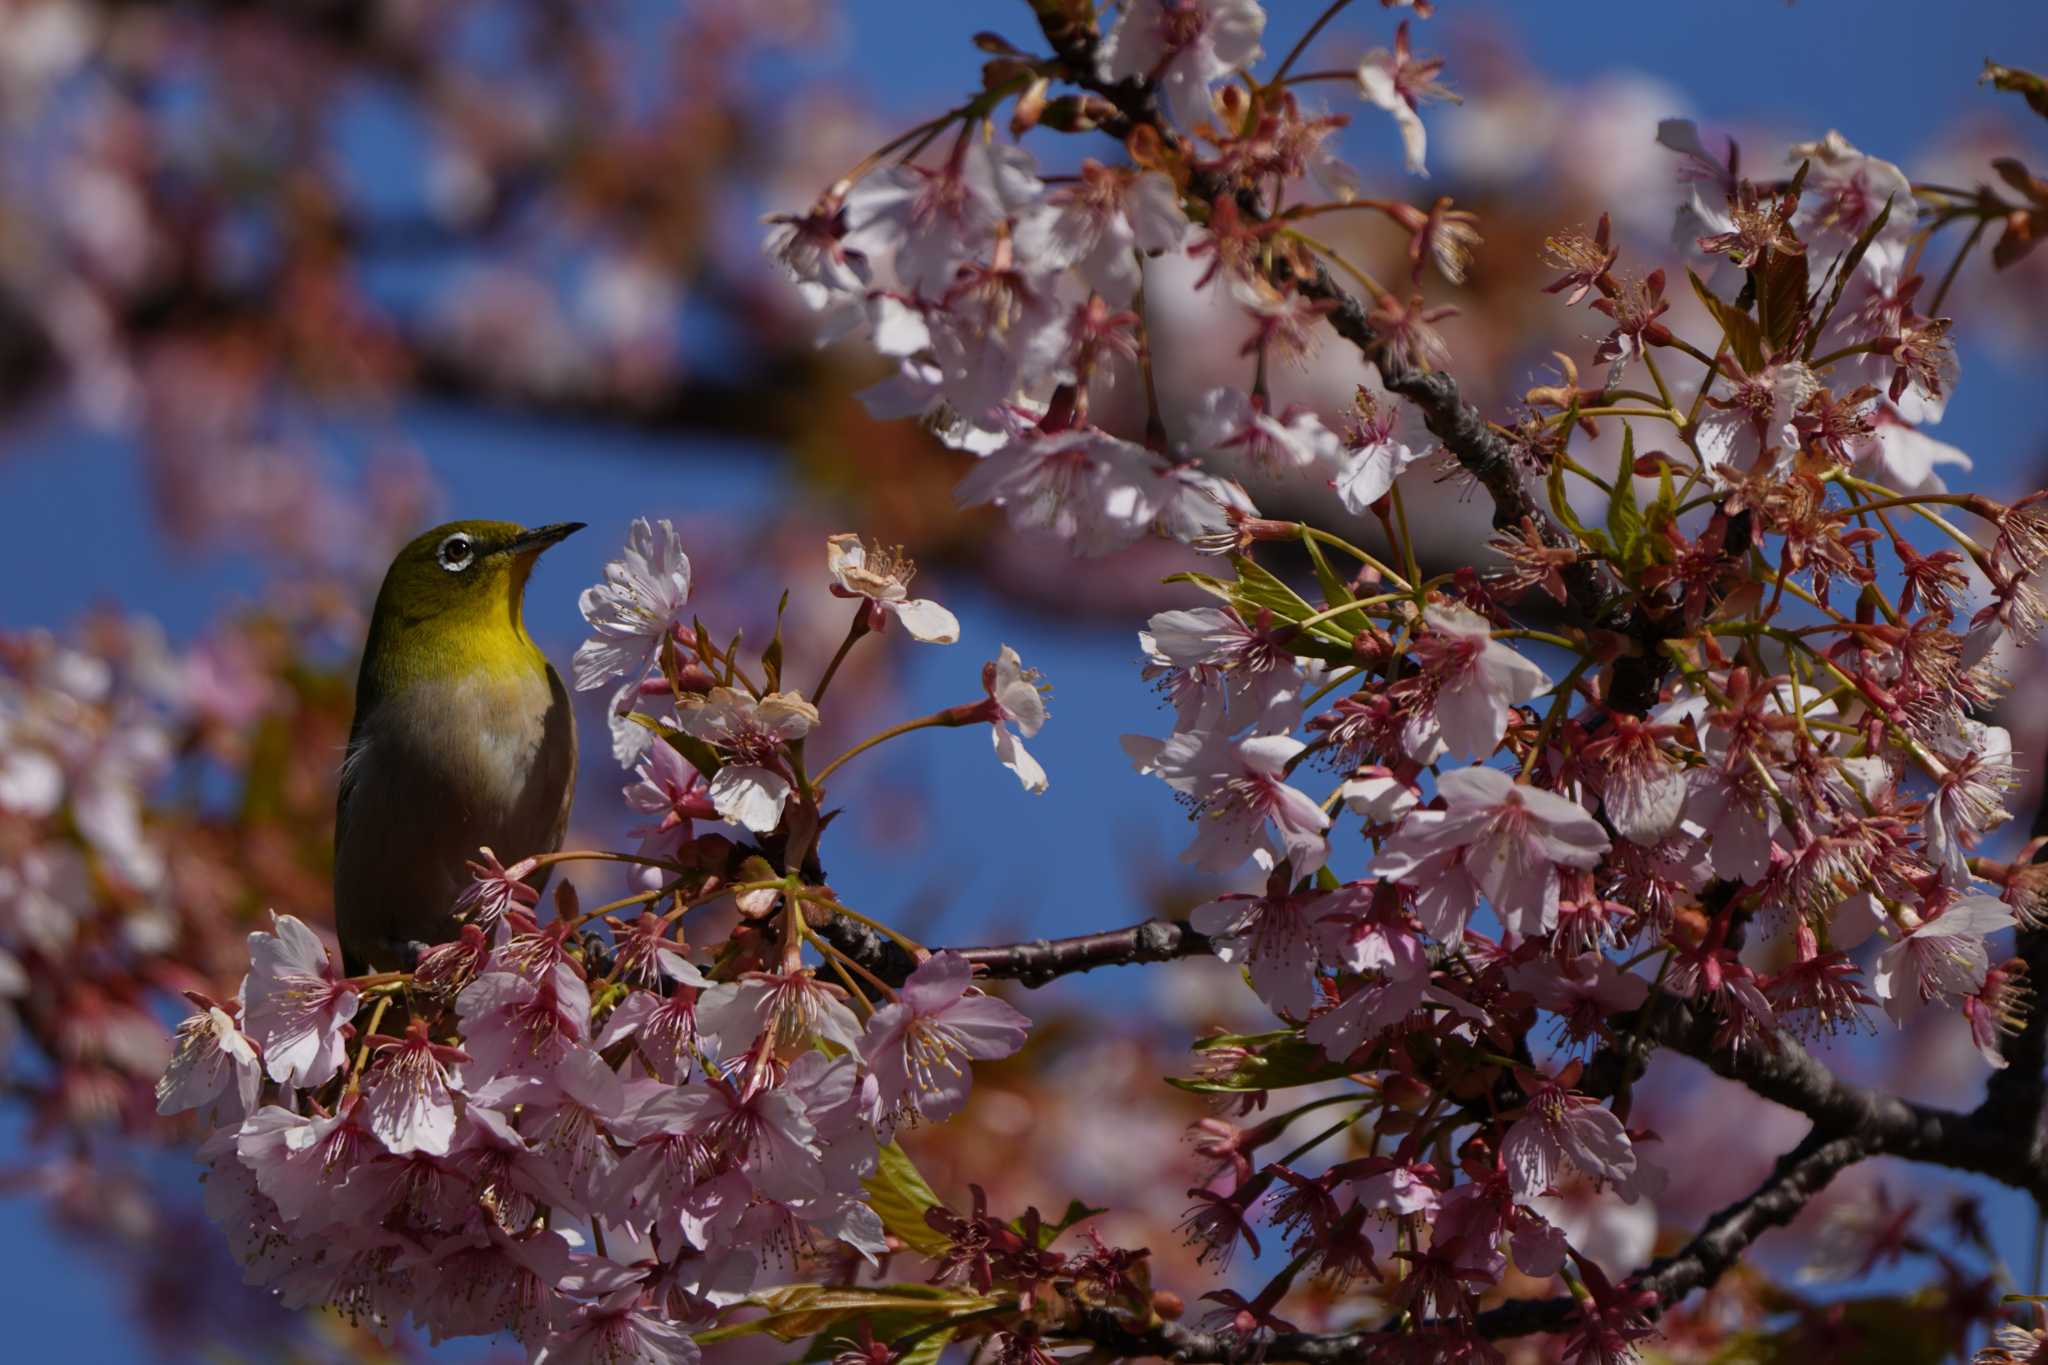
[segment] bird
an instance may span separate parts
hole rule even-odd
[[[577,761],[571,701],[561,679],[526,631],[521,613],[525,587],[539,555],[584,525],[564,522],[530,529],[509,522],[466,519],[436,527],[411,540],[392,561],[375,601],[358,678],[353,723],[338,775],[333,886],[336,927],[347,974],[411,969],[426,946],[458,937],[453,907],[470,878],[469,865],[486,846],[512,860],[559,850],[569,817]],[[528,881],[538,889],[547,877],[543,868]]]

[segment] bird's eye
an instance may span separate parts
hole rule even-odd
[[[446,571],[459,572],[468,568],[474,559],[474,545],[468,536],[459,533],[448,536],[440,545],[437,552],[438,561]]]

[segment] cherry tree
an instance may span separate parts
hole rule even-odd
[[[172,652],[137,624],[11,646],[0,704],[0,807],[10,822],[0,994],[50,1056],[89,1059],[37,1103],[81,1127],[107,1106],[196,1128],[206,1207],[247,1278],[290,1308],[335,1307],[370,1336],[509,1337],[534,1360],[682,1360],[749,1349],[878,1364],[961,1349],[1031,1363],[1074,1350],[1197,1361],[1722,1359],[1875,1332],[1992,1362],[2033,1358],[2044,1329],[1973,1205],[1833,1207],[1817,1239],[1817,1274],[1923,1269],[1928,1291],[1842,1301],[1744,1277],[1751,1246],[1884,1157],[1971,1175],[2048,1208],[2048,1033],[2029,991],[2048,946],[2038,848],[2009,829],[2023,777],[2001,705],[2041,633],[2048,511],[1966,488],[1969,458],[1933,437],[1959,383],[1950,304],[2029,268],[2048,194],[2017,157],[1985,162],[1970,186],[1921,180],[1825,129],[1768,162],[1678,117],[1655,127],[1675,238],[1648,250],[1595,204],[1510,270],[1518,303],[1586,336],[1552,383],[1479,406],[1451,324],[1491,220],[1440,195],[1417,205],[1344,164],[1338,134],[1355,116],[1383,129],[1415,185],[1430,168],[1432,103],[1456,97],[1423,3],[1271,15],[1253,0],[1033,0],[953,107],[834,166],[768,215],[762,256],[787,286],[772,332],[795,355],[804,331],[878,361],[865,420],[950,450],[953,500],[1039,555],[1167,565],[1183,606],[1130,614],[1133,686],[1162,693],[1161,732],[1126,736],[1129,762],[1190,815],[1184,860],[1209,889],[1175,915],[1116,914],[1075,938],[932,944],[832,884],[840,792],[881,755],[964,728],[1037,800],[1063,789],[1029,746],[1058,719],[1047,681],[1011,646],[958,662],[961,618],[914,589],[908,552],[834,525],[768,566],[826,591],[842,613],[821,649],[778,607],[703,592],[693,528],[645,515],[580,602],[590,632],[572,671],[601,714],[633,848],[478,849],[455,938],[403,969],[349,978],[318,931],[319,899],[272,858],[259,921],[208,905],[175,864],[251,823],[168,818],[150,803],[178,753],[209,744],[269,790],[239,738],[259,718],[339,717],[335,696],[292,667],[311,614]],[[1190,1127],[1201,1169],[1173,1198],[1190,1255],[1113,1236],[1114,1208],[996,1204],[1003,1160],[945,1137],[976,1111],[976,1070],[1026,1065],[1044,1030],[1025,991],[1084,972],[1218,958],[1269,1017],[1260,1029],[1197,1034],[1171,1085],[1209,1107]],[[1681,1225],[1690,1150],[1642,1102],[1679,1058],[1803,1118],[1753,1190]],[[390,337],[437,385],[564,409],[644,399],[660,358],[624,323],[598,369],[551,370],[541,329],[495,379],[449,329]],[[1953,1014],[1990,1069],[1977,1103],[1951,1110],[1855,1078],[1823,1040]],[[854,671],[904,640],[958,670],[955,703],[879,723]],[[630,867],[630,893],[588,908],[570,875],[545,905],[526,877]],[[1446,553],[1444,485],[1485,509],[1486,541]],[[1172,329],[1197,314],[1215,353],[1195,384],[1171,368]],[[1345,404],[1322,401],[1293,377],[1335,351],[1358,372]],[[2042,78],[1993,64],[1986,82],[2042,108]],[[1377,257],[1350,245],[1361,222],[1401,243]],[[151,1013],[179,996],[191,1012],[168,1039]],[[320,819],[301,783],[290,819]]]

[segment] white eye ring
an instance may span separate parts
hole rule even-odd
[[[463,533],[454,533],[443,540],[437,548],[436,555],[441,567],[450,572],[460,572],[469,568],[474,559],[474,546],[470,537]]]

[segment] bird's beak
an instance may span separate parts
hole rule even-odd
[[[585,527],[585,523],[570,522],[553,524],[527,530],[504,546],[502,552],[524,556],[536,556],[547,548]]]

